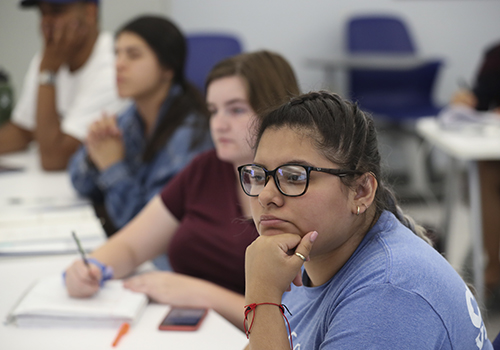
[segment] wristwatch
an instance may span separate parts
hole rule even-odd
[[[55,85],[56,75],[56,73],[52,71],[48,70],[43,70],[39,73],[38,77],[38,81],[39,85]]]

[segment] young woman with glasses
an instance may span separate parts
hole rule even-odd
[[[249,349],[298,349],[492,349],[476,301],[465,283],[446,260],[429,244],[423,229],[403,214],[381,177],[380,159],[374,122],[354,105],[331,93],[313,92],[290,100],[264,116],[257,135],[254,162],[239,167],[241,187],[250,198],[252,215],[260,236],[247,248],[246,259],[245,328],[250,340]]]
[[[107,243],[91,254],[90,265],[93,276],[81,260],[77,260],[66,270],[66,284],[69,294],[76,297],[88,297],[99,291],[99,282],[107,278],[124,278],[142,263],[160,254],[167,252],[174,272],[162,271],[147,273],[127,279],[124,285],[132,290],[146,293],[153,301],[174,305],[211,308],[239,327],[243,328],[242,310],[244,305],[245,278],[244,273],[244,259],[245,249],[258,235],[250,214],[249,201],[238,182],[237,166],[253,161],[253,152],[251,146],[255,128],[259,123],[256,112],[269,106],[276,105],[300,92],[292,69],[286,60],[279,55],[268,51],[260,51],[236,56],[223,61],[214,67],[207,80],[207,105],[211,115],[210,128],[215,150],[207,152],[196,158],[163,189],[131,222],[109,239]]]

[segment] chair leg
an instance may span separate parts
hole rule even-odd
[[[426,202],[430,202],[434,204],[438,203],[436,196],[431,188],[431,184],[429,180],[429,172],[426,159],[430,156],[431,148],[430,144],[421,139],[418,135],[413,135],[409,141],[407,154],[410,156],[414,155],[416,161],[410,162],[410,188],[415,194],[423,198]]]
[[[471,217],[471,222],[470,229],[473,254],[474,285],[476,289],[476,299],[479,305],[484,305],[484,272],[483,268],[484,264],[483,260],[484,256],[483,251],[483,238],[481,206],[481,200],[479,174],[478,165],[476,161],[468,161],[469,189]]]

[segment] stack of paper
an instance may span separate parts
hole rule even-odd
[[[16,324],[21,327],[119,327],[123,322],[134,323],[138,318],[147,304],[148,300],[144,294],[133,292],[124,288],[122,280],[107,281],[98,293],[91,298],[83,299],[72,298],[68,296],[61,274],[39,280],[22,298],[8,317],[7,322]]]
[[[498,113],[490,112],[477,111],[468,107],[459,105],[454,107],[453,105],[443,109],[439,114],[437,118],[442,129],[446,130],[461,131],[467,132],[469,134],[475,134],[479,135],[487,133],[496,133],[492,136],[498,136],[500,133],[500,118],[498,117]]]
[[[76,253],[77,248],[70,232],[75,231],[80,239],[85,250],[91,251],[104,243],[106,237],[100,221],[95,215],[91,206],[85,205],[47,211],[28,210],[5,212],[0,217],[0,255],[39,254]]]

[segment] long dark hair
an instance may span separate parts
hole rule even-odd
[[[336,94],[324,91],[308,93],[294,98],[263,116],[256,140],[257,146],[266,128],[288,127],[310,136],[314,141],[316,149],[332,162],[338,164],[341,168],[355,171],[362,174],[371,172],[377,180],[378,184],[375,196],[376,216],[380,215],[383,210],[387,210],[393,213],[400,221],[417,235],[430,243],[423,227],[416,224],[412,218],[404,214],[398,204],[394,195],[385,184],[381,170],[376,131],[372,118],[359,109],[357,105],[343,99]],[[345,186],[351,186],[358,175],[340,177]]]
[[[196,132],[190,146],[192,148],[196,147],[204,138],[208,129],[208,113],[205,102],[200,92],[191,84],[186,81],[184,71],[186,56],[186,43],[184,35],[171,21],[163,17],[150,15],[139,17],[126,24],[116,32],[116,37],[125,32],[131,32],[141,37],[155,53],[162,67],[173,70],[173,83],[181,86],[183,92],[177,96],[168,110],[162,118],[146,146],[143,156],[144,161],[150,161],[154,156],[167,142],[175,131],[190,113],[195,112],[206,117],[199,118],[195,127]]]

